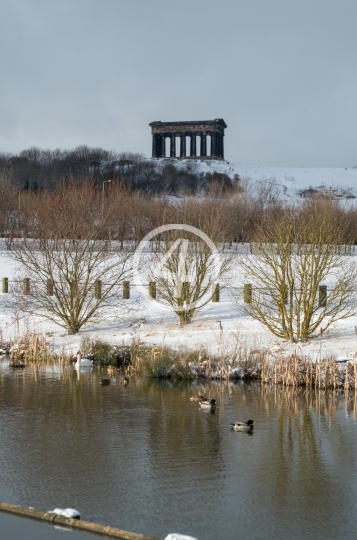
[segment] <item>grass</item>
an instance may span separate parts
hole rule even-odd
[[[220,354],[215,356],[203,348],[192,350],[181,348],[177,350],[166,346],[159,347],[146,345],[134,338],[130,347],[114,345],[99,339],[84,337],[81,342],[81,351],[83,356],[92,357],[99,366],[119,366],[128,375],[136,374],[151,378],[163,378],[178,381],[200,379],[205,380],[214,379],[223,380],[234,379],[257,380],[270,385],[293,388],[302,387],[321,389],[341,389],[347,391],[351,389],[357,390],[357,361],[349,361],[345,363],[336,363],[335,359],[331,356],[316,361],[311,357],[294,354],[273,359],[269,351],[265,349],[249,349],[238,338],[232,350],[222,345]],[[38,364],[68,363],[72,360],[70,355],[63,350],[55,354],[45,335],[28,332],[11,344],[10,364],[14,367]],[[0,339],[0,349],[2,344],[2,339]]]
[[[22,336],[17,338],[13,343],[9,344],[10,358],[10,366],[15,367],[24,367],[27,365],[39,364],[48,365],[55,363],[63,363],[70,359],[63,349],[60,354],[55,354],[51,345],[43,335],[33,332],[28,332]]]

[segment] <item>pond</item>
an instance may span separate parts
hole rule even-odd
[[[119,383],[119,376],[112,378],[109,386],[102,387],[99,382],[107,373],[96,368],[79,374],[71,368],[59,368],[11,370],[6,360],[0,361],[0,500],[43,510],[71,507],[78,509],[84,519],[163,539],[171,531],[195,536],[200,540],[234,539],[240,537],[247,539],[355,538],[357,533],[357,399],[355,394],[286,389],[243,383],[181,383],[132,377],[127,388]],[[203,392],[217,399],[218,407],[214,413],[203,411],[188,397]],[[254,419],[253,434],[234,432],[229,427],[230,421]]]

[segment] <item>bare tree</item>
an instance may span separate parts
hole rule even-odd
[[[18,264],[21,277],[30,278],[30,286],[26,292],[20,286],[14,290],[13,298],[21,303],[22,307],[29,312],[41,313],[44,317],[66,328],[69,334],[77,333],[88,321],[94,322],[115,314],[123,315],[122,289],[124,281],[129,279],[131,272],[131,252],[126,249],[114,250],[111,234],[111,226],[113,219],[113,207],[109,202],[103,206],[101,193],[87,183],[79,187],[75,185],[62,186],[56,194],[46,192],[38,195],[30,194],[21,202],[20,215],[22,223],[26,226],[27,236],[14,240],[9,256]]]
[[[229,271],[231,257],[224,250],[224,221],[221,211],[221,203],[217,200],[208,198],[202,201],[189,200],[175,214],[181,225],[167,225],[162,228],[151,252],[145,273],[148,280],[156,283],[157,291],[157,300],[172,309],[178,316],[181,325],[189,323],[196,312],[208,303],[217,292],[217,287],[224,288],[224,281]]]
[[[313,200],[299,208],[278,209],[267,216],[257,232],[253,254],[241,259],[239,265],[252,286],[252,294],[248,291],[246,303],[242,304],[241,295],[234,293],[234,300],[238,306],[269,329],[275,336],[293,341],[304,341],[322,334],[336,321],[355,314],[356,265],[349,253],[350,245],[346,246],[348,225],[346,214],[339,213],[338,204],[331,200]]]

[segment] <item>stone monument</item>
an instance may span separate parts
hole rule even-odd
[[[152,129],[152,157],[157,158],[172,157],[170,158],[193,159],[205,159],[224,160],[224,131],[227,126],[223,119],[216,119],[205,121],[173,122],[166,122],[156,121],[149,124]],[[170,148],[169,155],[166,156],[166,139],[170,138]],[[176,156],[176,142],[178,138],[180,142],[179,156]],[[210,137],[210,151],[208,152],[207,138]],[[187,146],[187,136],[189,139],[189,152]]]

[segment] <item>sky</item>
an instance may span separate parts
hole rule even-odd
[[[356,165],[357,89],[357,0],[58,0],[0,0],[0,152],[16,153],[30,147],[70,149],[82,144],[122,152],[139,152],[151,157],[151,130],[148,124],[153,121],[181,121],[223,118],[228,126],[225,137],[225,158],[243,164],[301,167],[350,167]]]

